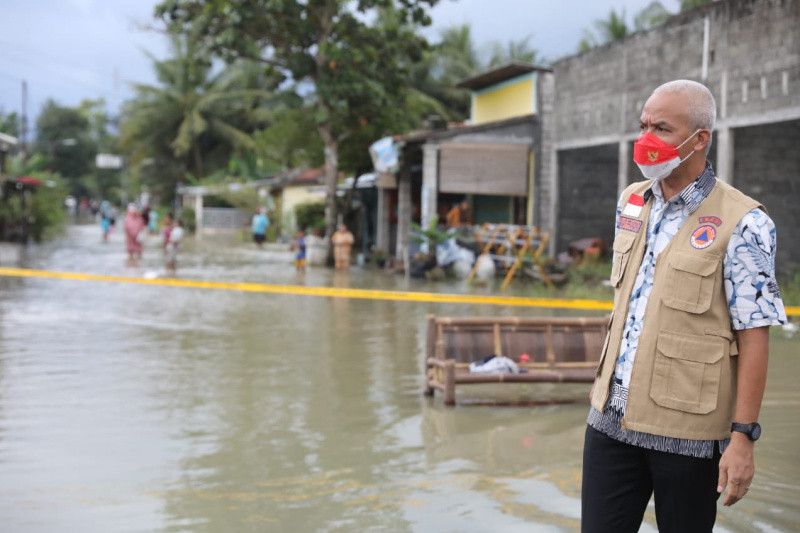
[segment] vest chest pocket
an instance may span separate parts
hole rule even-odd
[[[706,414],[716,409],[717,405],[723,357],[726,353],[727,344],[722,338],[665,332],[661,332],[658,337],[650,394],[651,399],[660,406],[694,414]]]
[[[619,287],[631,255],[631,251],[637,234],[629,232],[621,229],[614,240],[613,245],[612,272],[611,270],[610,282],[614,288]]]
[[[669,257],[668,288],[667,295],[664,299],[664,303],[669,307],[695,314],[705,313],[710,308],[715,286],[717,269],[720,263],[720,258],[712,256],[706,257],[683,253],[677,253]]]

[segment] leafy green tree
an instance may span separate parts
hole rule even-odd
[[[229,58],[253,58],[270,66],[286,78],[309,89],[309,107],[315,119],[319,135],[323,142],[326,180],[326,232],[332,234],[336,220],[336,186],[339,168],[340,147],[346,140],[349,145],[373,118],[399,107],[405,99],[403,92],[411,65],[420,58],[426,42],[413,31],[411,24],[430,24],[426,9],[438,0],[286,0],[164,0],[156,7],[156,14],[167,22],[170,27],[185,32],[197,29],[212,47]]]
[[[650,29],[662,25],[673,13],[667,10],[659,0],[654,0],[637,13],[634,18],[634,27],[635,31],[641,31]]]
[[[0,110],[0,132],[17,137],[19,130],[19,115],[15,112],[6,113]]]
[[[115,131],[117,121],[108,113],[105,100],[100,98],[98,99],[86,99],[80,102],[76,109],[88,120],[88,135],[97,153],[119,153],[118,137]],[[92,162],[87,173],[80,179],[83,190],[90,196],[118,201],[121,184],[121,169],[96,168]]]
[[[232,153],[238,150],[253,150],[256,146],[251,133],[267,119],[263,105],[273,96],[266,88],[273,88],[282,80],[266,73],[262,66],[240,60],[217,72],[208,50],[194,34],[171,35],[171,56],[165,60],[157,60],[151,57],[158,81],[157,85],[134,85],[135,97],[124,105],[120,127],[120,145],[129,158],[135,178],[145,184],[150,184],[162,198],[171,198],[176,184],[190,175],[199,178],[226,166]]]
[[[91,135],[90,123],[86,116],[80,109],[62,106],[49,99],[43,106],[36,123],[37,135],[34,149],[46,157],[48,170],[59,174],[65,178],[67,188],[71,194],[83,195],[88,192],[82,180],[93,168],[97,147]]]
[[[267,128],[258,131],[254,134],[255,148],[255,153],[260,162],[260,166],[268,171],[275,172],[285,169],[289,169],[301,167],[317,167],[323,164],[323,148],[322,141],[317,131],[315,120],[307,111],[299,106],[293,107],[286,107],[276,111],[273,115]]]

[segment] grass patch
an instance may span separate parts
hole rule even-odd
[[[800,306],[800,271],[796,271],[794,275],[783,279],[779,281],[779,285],[782,298],[786,306]]]
[[[529,284],[525,291],[535,297],[578,298],[608,300],[613,299],[614,290],[602,283],[610,278],[611,266],[610,261],[595,261],[582,264],[568,269],[569,278],[565,285],[549,289],[541,283]],[[779,284],[782,298],[786,306],[800,306],[800,271],[796,271],[793,276],[782,278]]]

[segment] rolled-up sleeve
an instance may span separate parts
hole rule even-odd
[[[785,324],[787,319],[775,274],[776,228],[769,216],[760,209],[754,209],[745,215],[734,230],[726,252],[723,269],[724,283],[733,330],[741,330],[759,327]]]

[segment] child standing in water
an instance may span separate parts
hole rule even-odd
[[[290,249],[296,252],[294,261],[297,272],[302,272],[305,270],[306,256],[306,247],[305,234],[303,230],[299,230],[296,234]]]
[[[169,233],[169,234],[165,248],[166,268],[168,274],[175,275],[177,270],[177,256],[184,234],[183,223],[179,218]]]

